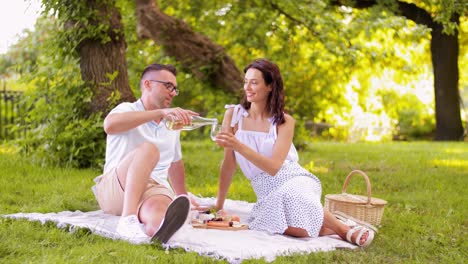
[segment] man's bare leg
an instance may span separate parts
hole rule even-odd
[[[139,216],[140,221],[145,225],[145,231],[148,236],[153,236],[158,229],[164,217],[166,211],[168,207],[172,200],[168,197],[164,195],[154,195],[145,200],[140,207]]]
[[[165,213],[162,223],[154,235],[152,236],[151,241],[158,241],[163,244],[168,242],[171,238],[184,224],[187,218],[188,214],[190,210],[190,200],[186,194],[182,194],[177,196],[176,196],[174,200],[170,203]]]
[[[155,145],[151,143],[142,143],[139,147],[128,154],[119,165],[117,169],[117,174],[121,185],[124,190],[124,198],[122,216],[132,215],[136,215],[141,197],[148,183],[151,172],[159,160],[159,151]]]

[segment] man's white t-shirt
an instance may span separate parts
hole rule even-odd
[[[136,148],[144,142],[150,142],[154,144],[158,147],[160,153],[160,157],[159,161],[151,173],[151,177],[157,182],[172,190],[168,180],[168,170],[172,163],[182,159],[180,140],[180,130],[168,130],[164,124],[164,119],[159,124],[153,121],[141,125],[135,128],[125,132],[117,134],[107,135],[106,158],[104,168],[104,173],[117,167],[120,162],[125,156],[128,153]],[[109,114],[136,111],[145,111],[144,104],[139,100],[133,103],[122,103],[115,107]]]

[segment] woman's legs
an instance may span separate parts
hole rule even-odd
[[[305,229],[294,227],[288,226],[288,227],[284,232],[283,234],[286,235],[296,237],[307,237],[309,236],[307,231]]]
[[[309,235],[307,231],[305,229],[291,226],[287,226],[289,227],[285,230],[283,234],[295,237],[308,237]],[[325,212],[329,212],[324,209],[324,219],[322,226],[319,232],[319,236],[332,235],[337,233],[336,231],[330,228],[325,226],[325,222],[328,217],[329,217]]]
[[[340,221],[333,216],[328,210],[324,209],[324,216],[323,225],[320,231],[319,236],[331,235],[336,234],[346,241],[346,234],[351,228]],[[295,237],[309,237],[308,233],[305,229],[294,227],[288,226],[288,227],[283,234]],[[359,244],[363,244],[367,239],[370,233],[366,232],[361,238]],[[359,232],[355,232],[350,239],[354,242]]]
[[[320,232],[320,235],[325,235],[336,234],[342,238],[344,240],[346,240],[346,235],[347,233],[351,228],[340,221],[329,212],[328,210],[324,209],[324,219],[322,228]],[[363,244],[367,239],[369,235],[369,232],[365,232],[362,236],[359,242],[359,244]],[[355,241],[356,237],[358,234],[358,232],[355,232],[352,236],[350,240]]]

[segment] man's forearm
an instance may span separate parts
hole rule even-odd
[[[162,118],[162,114],[156,110],[154,111],[140,111],[120,113],[115,113],[108,115],[104,121],[104,129],[107,134],[115,134],[125,132],[138,126],[150,121]]]

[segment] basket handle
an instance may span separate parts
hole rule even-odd
[[[347,176],[345,180],[344,185],[342,191],[342,193],[346,193],[346,191],[349,181],[350,180],[352,175],[357,174],[361,174],[364,178],[366,182],[367,188],[367,204],[370,205],[371,203],[371,184],[369,178],[363,171],[359,170],[352,170]]]

